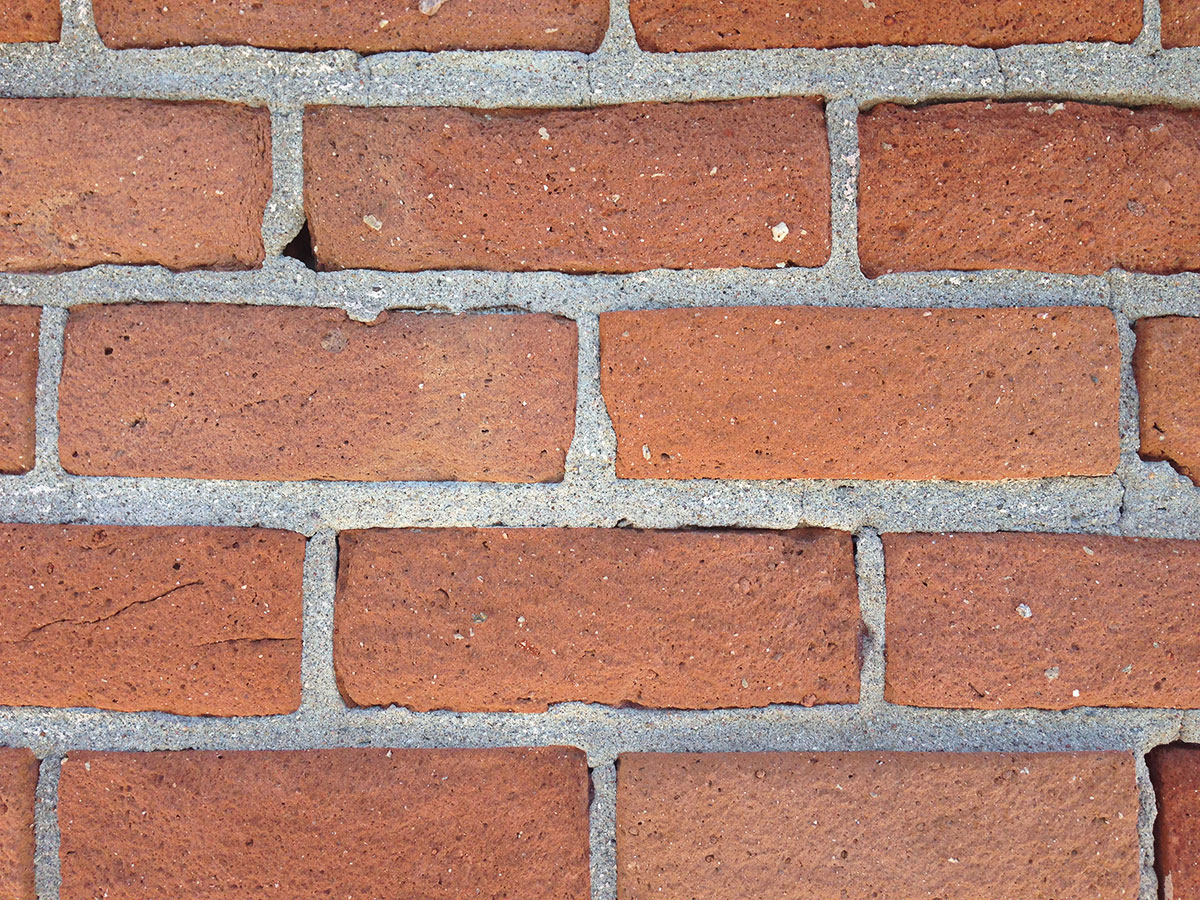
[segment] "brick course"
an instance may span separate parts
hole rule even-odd
[[[642,531],[625,529],[512,529],[490,528],[343,532],[340,537],[340,569],[335,631],[335,663],[343,695],[355,705],[399,704],[416,709],[544,711],[549,704],[571,700],[655,708],[751,707],[773,703],[854,703],[858,696],[858,603],[850,535],[833,532]]]

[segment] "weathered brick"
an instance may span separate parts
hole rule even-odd
[[[437,900],[500,895],[538,900],[588,900],[588,773],[583,752],[571,748],[551,747],[539,749],[465,750],[398,750],[364,749],[263,752],[71,753],[65,761],[60,786],[62,900],[87,900],[107,896],[136,900],[221,898],[255,900],[269,893],[282,897],[419,897]]]
[[[0,525],[0,597],[6,610],[0,624],[0,704],[14,706],[93,707],[130,711],[159,710],[188,715],[264,715],[294,711],[300,700],[301,588],[305,542],[302,534],[246,528],[132,527],[67,525]]]
[[[783,900],[824,900],[835,897],[886,897],[892,900],[970,900],[981,897],[1081,900],[1139,895],[1138,794],[1132,755],[1120,753],[861,753],[628,754],[620,756],[617,799],[617,889],[620,900],[737,900],[750,896]]]
[[[0,181],[0,271],[55,272],[102,264],[159,264],[175,270],[202,268],[237,269],[257,267],[265,256],[260,227],[272,184],[270,119],[268,110],[214,102],[183,103],[117,99],[0,99],[0,132],[3,136],[4,177]]]
[[[959,708],[1200,707],[1200,635],[1194,626],[1200,613],[1200,542],[1109,537],[1092,535],[1003,534],[899,534],[883,536],[887,574],[887,700],[904,705]]]
[[[1194,482],[1200,485],[1200,395],[1196,392],[1200,381],[1200,319],[1173,316],[1138,320],[1134,326],[1137,340],[1132,361],[1140,402],[1141,456],[1146,459],[1169,462]]]
[[[474,110],[439,108],[356,109],[312,106],[305,115],[305,204],[318,263],[325,269],[366,268],[405,271],[435,269],[557,270],[575,273],[730,267],[818,266],[828,260],[830,244],[829,153],[822,102],[810,99],[780,98],[703,103],[639,104],[568,110]]]
[[[415,50],[434,51],[449,49],[488,50],[515,49],[593,51],[599,47],[608,25],[609,7],[607,0],[451,0],[430,16],[420,13],[416,0],[377,0],[368,4],[357,0],[305,0],[248,4],[239,0],[134,0],[92,0],[101,39],[111,48],[160,47],[209,44],[243,44],[283,50],[321,50],[350,49],[362,53]]]
[[[859,251],[863,272],[872,277],[894,271],[1024,269],[1079,274],[1102,274],[1113,268],[1161,274],[1200,269],[1200,110],[1153,108],[1135,110],[1076,103],[1002,103],[970,102],[907,108],[885,103],[860,117]]]
[[[617,475],[628,478],[822,478],[986,480],[1113,473],[1118,460],[1118,351],[1114,317],[1099,307],[957,310],[740,307],[610,312],[600,318],[602,392],[617,434]]]
[[[550,703],[576,701],[658,708],[752,707],[776,703],[854,703],[858,696],[858,602],[851,535],[832,531],[647,531],[623,529],[484,528],[342,532],[335,624],[335,663],[343,695],[357,706],[399,704],[416,709],[544,711]]]
[[[61,5],[59,0],[4,0],[4,4],[0,8],[0,43],[15,42],[57,42],[60,36],[61,26]]]
[[[35,409],[38,362],[38,342],[40,309],[32,307],[0,306],[0,474],[20,474],[33,469],[35,448]]]
[[[1155,748],[1146,758],[1157,797],[1157,816],[1155,820],[1155,861],[1160,887],[1160,896],[1166,900],[1184,900],[1200,895],[1200,744],[1172,744]]]
[[[1167,48],[1200,46],[1200,3],[1195,0],[1160,0],[1162,29],[1162,45]]]
[[[127,305],[74,309],[68,321],[60,402],[60,453],[64,467],[74,474],[277,480],[333,479],[366,480],[560,481],[575,423],[576,336],[574,324],[548,315],[453,315],[393,313],[370,325],[353,322],[338,310],[203,305]]]
[[[928,0],[886,0],[880,3],[830,2],[800,6],[788,0],[630,0],[630,12],[639,45],[645,50],[668,52],[736,49],[942,44],[997,48],[1020,44],[1077,41],[1132,41],[1142,29],[1141,0],[994,0],[946,5],[931,4]]]
[[[38,761],[30,751],[22,749],[0,749],[0,895],[9,900],[35,900],[34,869],[34,833],[33,829],[35,794],[38,777]]]

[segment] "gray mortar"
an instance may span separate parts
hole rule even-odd
[[[117,52],[104,48],[92,22],[90,0],[63,0],[64,30],[60,45],[0,45],[0,97],[97,95],[238,101],[271,107],[275,185],[262,230],[268,260],[259,272],[174,274],[156,267],[102,267],[54,276],[0,275],[3,302],[42,306],[35,469],[29,476],[0,476],[0,520],[55,523],[265,525],[309,535],[304,572],[303,701],[293,715],[229,720],[83,710],[0,708],[0,744],[32,747],[43,759],[37,805],[37,887],[40,900],[58,899],[56,795],[62,756],[74,749],[270,749],[348,746],[406,747],[570,744],[587,751],[595,793],[591,815],[593,898],[615,899],[615,759],[621,751],[872,750],[1010,751],[1117,750],[1135,753],[1141,799],[1142,900],[1156,898],[1152,829],[1156,806],[1143,756],[1151,747],[1180,738],[1200,742],[1200,711],[1116,709],[957,711],[904,708],[883,701],[885,588],[881,531],[1059,531],[1200,538],[1200,491],[1166,464],[1139,460],[1131,323],[1142,316],[1200,313],[1200,275],[1076,277],[1023,272],[897,274],[869,281],[859,271],[856,241],[857,111],[884,101],[921,102],[959,98],[1067,98],[1113,103],[1200,106],[1200,49],[1163,51],[1157,0],[1147,1],[1144,32],[1132,46],[1074,44],[989,50],[947,47],[650,54],[636,48],[625,0],[613,0],[611,30],[597,53],[292,53],[221,47]],[[540,714],[413,713],[403,709],[347,709],[338,694],[331,661],[338,529],[378,526],[499,525],[829,527],[854,531],[861,611],[866,633],[859,705],[694,712],[633,710],[567,703]],[[825,95],[832,163],[833,253],[823,268],[568,276],[552,273],[315,273],[280,253],[303,225],[301,127],[305,104],[519,106],[579,106],[643,100],[691,100],[780,95]],[[997,483],[622,481],[614,476],[615,438],[599,389],[598,315],[606,310],[743,304],[896,307],[1098,305],[1114,310],[1122,350],[1121,463],[1115,476]],[[77,304],[131,301],[241,303],[333,307],[366,322],[385,309],[546,311],[575,319],[580,338],[577,426],[564,481],[557,485],[272,483],[73,477],[58,463],[56,406],[66,311]]]

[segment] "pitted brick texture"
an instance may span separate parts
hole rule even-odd
[[[241,0],[116,0],[92,0],[98,29],[107,46],[121,48],[213,44],[243,44],[285,50],[324,50],[349,49],[364,53],[411,50],[432,51],[451,49],[486,50],[519,49],[593,51],[599,47],[608,25],[608,0],[450,0],[433,15],[423,15],[416,0],[289,0],[247,4]]]
[[[181,103],[118,99],[0,99],[0,130],[4,175],[0,183],[0,272],[57,272],[100,264],[159,264],[172,269],[242,269],[258,267],[265,256],[260,228],[272,185],[270,116],[267,110],[214,102]]]
[[[588,773],[583,752],[571,748],[549,747],[537,749],[469,750],[354,749],[283,752],[71,753],[64,764],[60,788],[62,900],[89,900],[105,896],[137,900],[212,898],[254,900],[275,892],[281,897],[420,897],[437,900],[500,894],[532,900],[585,900],[589,897],[588,846]]]
[[[955,708],[1200,707],[1200,634],[1194,626],[1200,613],[1200,542],[1060,534],[1000,534],[884,535],[887,588],[887,638],[886,699],[897,704]]]
[[[621,900],[738,900],[747,896],[799,900],[876,896],[902,900],[973,900],[980,897],[1019,897],[1031,900],[1087,900],[1139,895],[1138,798],[1132,755],[1117,753],[861,753],[624,754],[619,761],[617,806],[617,885]]]
[[[739,307],[602,313],[601,318],[601,383],[617,439],[617,474],[626,478],[822,478],[986,480],[1113,473],[1118,460],[1118,351],[1114,318],[1108,310],[1093,308],[958,310],[868,310],[792,307]]]
[[[1162,41],[1164,48],[1189,47],[1200,46],[1200,2],[1196,0],[1160,0]]]
[[[0,8],[0,43],[17,42],[55,42],[59,40],[61,27],[61,5],[59,0],[6,0]]]
[[[0,307],[0,474],[19,474],[31,470],[34,464],[36,383],[38,368],[38,341],[40,310],[32,307]]]
[[[575,273],[733,267],[820,266],[831,251],[829,151],[822,102],[810,99],[780,98],[701,103],[635,104],[574,110],[472,110],[437,108],[355,109],[340,107],[311,107],[305,116],[305,203],[318,263],[325,269],[366,268],[405,271],[433,269],[554,270]],[[773,227],[785,222],[788,236],[776,241]]]
[[[35,900],[34,863],[34,816],[35,792],[38,779],[38,761],[30,751],[22,749],[0,749],[0,895],[8,900]]]
[[[1157,816],[1155,822],[1155,863],[1159,880],[1160,896],[1166,900],[1183,900],[1200,895],[1200,744],[1172,744],[1158,747],[1147,756],[1149,771],[1157,796]]]
[[[1141,455],[1145,459],[1168,462],[1200,486],[1200,394],[1196,391],[1200,382],[1200,319],[1172,316],[1140,320],[1133,325],[1137,336],[1133,365],[1139,397]]]
[[[335,632],[335,662],[343,694],[356,705],[399,704],[419,710],[443,708],[468,711],[545,710],[550,703],[574,701],[658,708],[750,707],[778,703],[854,703],[858,696],[858,604],[851,535],[837,532],[675,531],[486,528],[342,532]]]
[[[863,270],[870,278],[892,272],[928,270],[1024,269],[1077,274],[1102,274],[1113,268],[1160,274],[1200,269],[1200,110],[1157,108],[1135,109],[1042,100],[1036,103],[951,103],[911,109],[884,103],[860,117],[859,252]]]
[[[873,2],[823,2],[800,5],[782,0],[630,0],[630,13],[641,48],[654,51],[683,51],[809,47],[819,48],[894,45],[948,44],[995,48],[1023,44],[1075,41],[1132,41],[1142,29],[1142,7],[1139,0],[993,0],[936,5],[926,0],[877,0]]]
[[[103,708],[128,711],[159,710],[187,715],[264,715],[294,711],[300,700],[301,584],[305,543],[301,535],[260,529],[59,525],[0,525],[0,598],[6,611],[0,622],[0,705]]]
[[[88,307],[73,310],[68,321],[60,406],[60,452],[64,468],[76,474],[275,480],[444,480],[529,482],[561,480],[574,425],[577,338],[574,324],[549,315],[453,315],[393,313],[370,325],[353,322],[338,310],[168,304]]]

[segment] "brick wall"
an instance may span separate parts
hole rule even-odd
[[[1200,253],[1200,3],[1195,0],[712,2],[708,0],[289,0],[16,0],[0,11],[0,735],[0,900],[502,895],[547,900],[743,900],[747,897],[1189,898],[1200,885]]]

